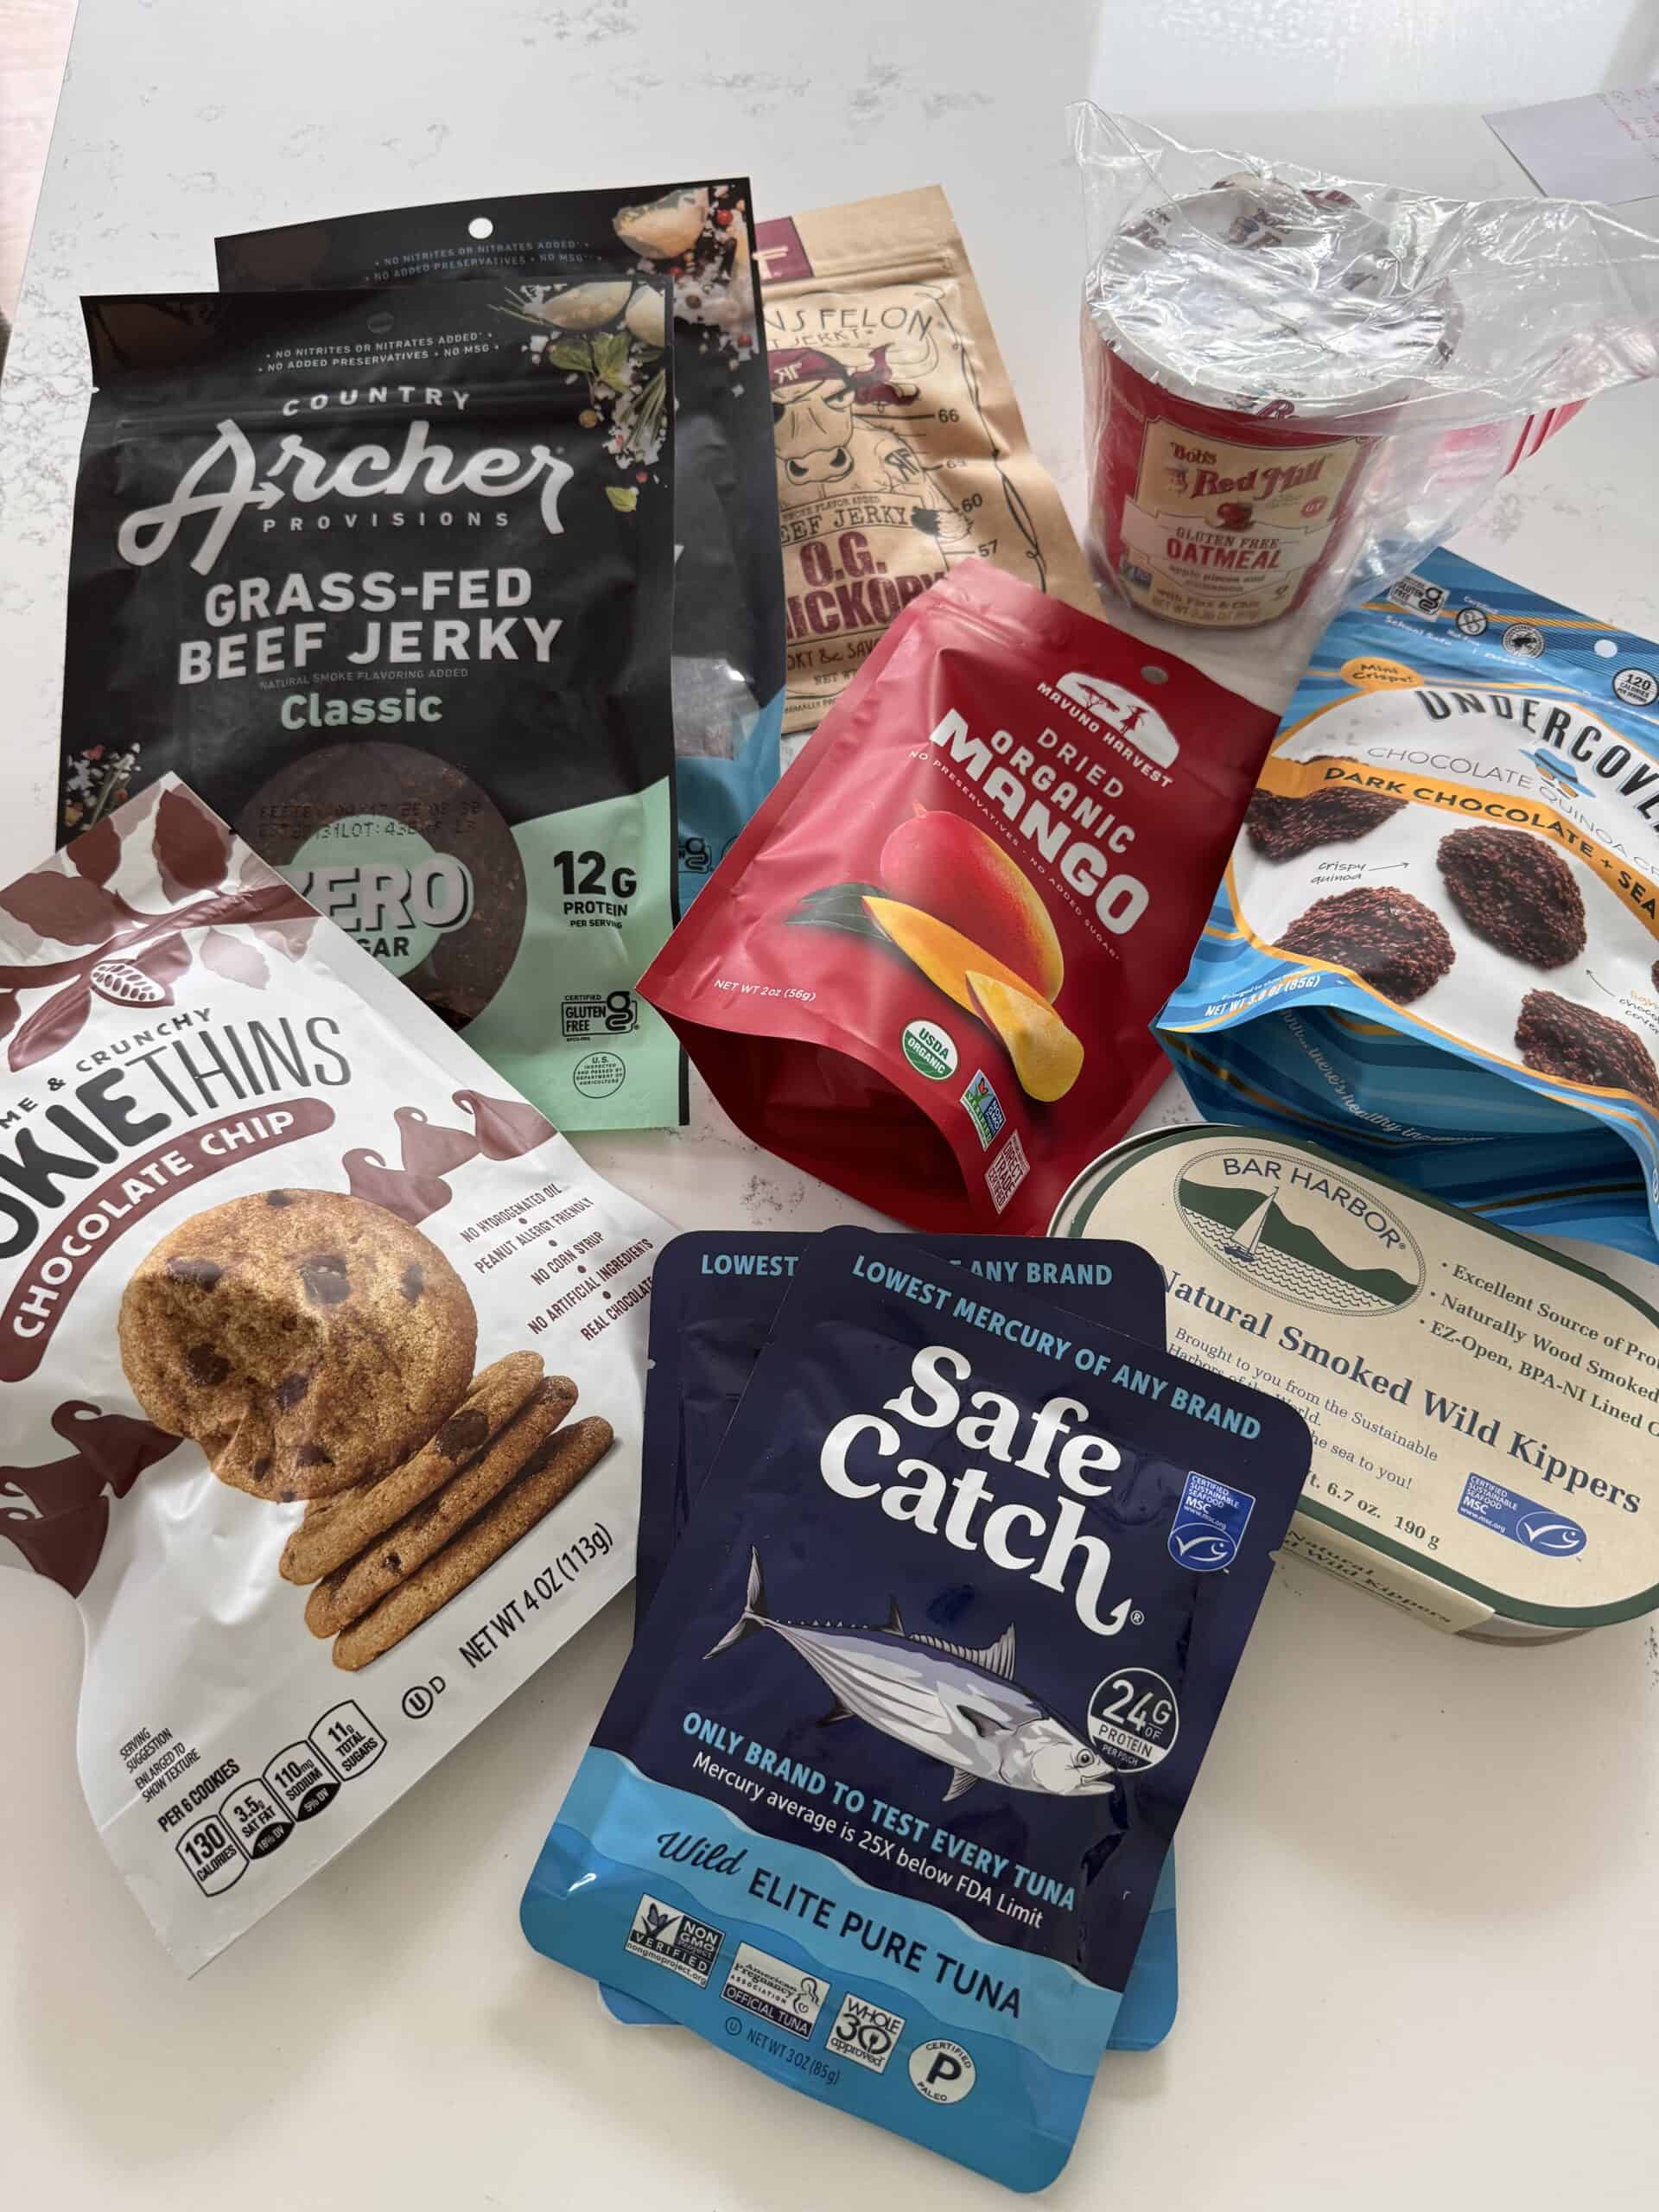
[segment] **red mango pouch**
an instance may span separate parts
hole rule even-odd
[[[771,1150],[896,1218],[930,1230],[1041,1234],[1073,1176],[1126,1130],[1166,1071],[1148,1024],[1185,969],[1274,727],[1274,717],[1184,664],[981,563],[962,565],[903,612],[736,843],[641,982],[739,1128]]]

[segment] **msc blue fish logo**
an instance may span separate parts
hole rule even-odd
[[[1516,1532],[1529,1547],[1549,1554],[1563,1556],[1573,1555],[1583,1550],[1588,1540],[1585,1530],[1578,1522],[1539,1510],[1522,1515],[1516,1522]]]
[[[884,1628],[785,1623],[768,1613],[759,1554],[753,1549],[744,1607],[735,1624],[704,1655],[711,1659],[750,1635],[768,1629],[797,1652],[830,1689],[834,1701],[823,1724],[855,1717],[950,1770],[944,1802],[951,1803],[980,1782],[1062,1796],[1103,1794],[1116,1787],[1117,1774],[1099,1754],[1014,1680],[1014,1630],[1011,1625],[991,1646],[976,1650],[906,1630],[895,1603]]]

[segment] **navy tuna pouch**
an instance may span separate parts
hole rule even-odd
[[[635,1592],[637,1621],[644,1619],[810,1238],[758,1232],[691,1231],[664,1246],[654,1268]],[[940,1235],[905,1239],[988,1279],[1014,1284],[1154,1344],[1166,1344],[1162,1268],[1141,1246],[1099,1239],[1082,1259],[1069,1240]],[[1167,1857],[1109,2043],[1111,2050],[1144,2051],[1156,2048],[1169,2034],[1179,2004],[1179,1955],[1173,1855]],[[614,2019],[629,2025],[664,2025],[662,2012],[606,1986],[601,1999]]]
[[[531,1878],[520,1916],[535,1948],[645,2002],[767,2074],[1020,2190],[1047,2184],[1068,2158],[1173,1834],[1237,1663],[1308,1465],[1308,1431],[1291,1408],[1040,1300],[977,1281],[903,1242],[832,1230],[804,1259],[652,1608]]]

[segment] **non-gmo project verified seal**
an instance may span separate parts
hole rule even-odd
[[[829,1985],[804,1970],[745,1942],[740,1943],[721,1993],[725,2001],[753,2013],[804,2040],[810,2039],[819,2012],[829,1993]]]
[[[973,1122],[983,1148],[988,1149],[1006,1126],[1006,1116],[995,1091],[983,1071],[976,1071],[959,1101]]]
[[[646,1894],[642,1895],[624,1946],[628,1953],[661,1966],[702,1987],[706,1986],[724,1937],[722,1932]]]
[[[1167,1539],[1168,1554],[1179,1565],[1195,1572],[1213,1572],[1226,1568],[1233,1562],[1255,1500],[1254,1496],[1196,1471],[1189,1471]]]

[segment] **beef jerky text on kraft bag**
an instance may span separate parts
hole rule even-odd
[[[1093,613],[1100,598],[1053,484],[1034,456],[953,214],[937,186],[761,224],[757,236],[763,272],[789,638],[786,733],[804,734],[820,721],[900,609],[960,564],[989,563]]]
[[[81,1783],[102,1841],[174,1958],[193,1972],[259,1920],[378,1818],[626,1583],[632,1560],[650,1275],[664,1224],[597,1178],[537,1111],[170,777],[162,777],[42,866],[0,889],[0,981],[9,1015],[0,1057],[0,1567],[29,1566],[78,1601],[86,1642],[77,1737]]]
[[[775,791],[642,982],[734,1122],[759,1142],[896,1217],[924,1229],[1041,1233],[1072,1177],[1129,1124],[1166,1071],[1147,1025],[1185,963],[1244,807],[1273,718],[1196,671],[980,563],[971,563],[908,606]]]
[[[667,650],[673,562],[671,359],[631,306],[664,311],[661,282],[644,280],[594,338],[595,375],[571,380],[543,373],[484,286],[93,300],[86,307],[95,385],[77,489],[65,688],[60,835],[69,837],[166,771],[175,771],[291,882],[413,989],[563,1128],[673,1123],[683,1114],[683,1064],[673,1039],[633,987],[672,924],[673,884]]]
[[[647,2004],[781,2082],[1019,2189],[1041,2188],[1065,2165],[1139,1943],[1162,1862],[1203,1759],[1308,1465],[1309,1432],[1291,1408],[1131,1338],[890,1241],[842,1230],[821,1236],[801,1265],[628,1662],[530,1878],[520,1916],[536,1948]]]
[[[665,276],[671,288],[676,450],[672,688],[681,901],[687,905],[778,775],[784,676],[782,591],[764,336],[759,318],[749,182],[741,177],[617,188],[586,188],[378,211],[227,237],[218,243],[219,283],[228,290],[365,283],[376,286],[473,277],[494,284],[501,311],[550,378],[590,375],[594,319],[639,276]]]

